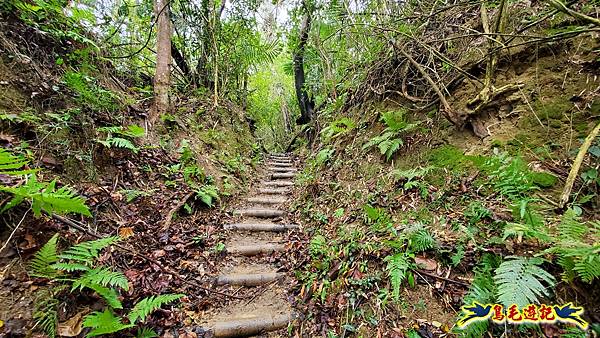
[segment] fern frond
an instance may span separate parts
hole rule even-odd
[[[591,253],[583,257],[575,262],[573,269],[583,281],[587,283],[591,283],[595,279],[600,277],[600,254],[597,250],[596,253]]]
[[[121,134],[132,138],[137,138],[145,136],[145,130],[144,128],[137,125],[129,125],[126,130],[122,131]]]
[[[588,228],[585,223],[581,222],[575,211],[573,209],[569,208],[564,214],[561,219],[561,221],[558,226],[559,235],[562,240],[575,240],[579,241],[582,240],[583,236],[588,232]]]
[[[412,251],[416,252],[425,251],[434,248],[437,244],[435,239],[427,229],[422,228],[418,230],[413,232],[409,236],[409,246]]]
[[[14,170],[19,169],[28,164],[28,161],[19,156],[14,155],[4,148],[0,146],[0,173],[7,175],[22,175],[34,172],[37,170]]]
[[[58,306],[60,302],[56,296],[65,289],[60,285],[59,287],[53,288],[43,291],[36,297],[35,304],[35,309],[33,313],[33,318],[37,326],[51,338],[55,337],[58,323]]]
[[[107,139],[107,141],[113,147],[122,148],[130,150],[136,153],[140,150],[136,147],[130,140],[118,137],[114,137]]]
[[[87,271],[79,278],[73,282],[72,286],[72,290],[79,288],[80,290],[84,287],[88,287],[91,285],[100,285],[106,287],[119,287],[125,290],[128,290],[128,280],[121,272],[113,271],[108,268],[99,267],[101,268],[95,268]]]
[[[86,265],[91,265],[98,256],[100,251],[113,244],[117,242],[120,238],[116,236],[108,237],[96,240],[83,242],[74,246],[73,246],[61,253],[58,257],[62,259],[67,259],[76,261]]]
[[[32,201],[32,209],[35,215],[39,216],[42,209],[50,214],[55,213],[59,214],[70,213],[77,213],[86,216],[92,216],[88,208],[85,204],[85,200],[66,187],[62,187],[55,191],[49,188],[55,186],[55,181],[53,181],[39,195],[34,197]]]
[[[69,272],[80,271],[86,271],[90,269],[87,265],[76,263],[66,263],[60,262],[52,265],[51,267],[57,270],[65,271]]]
[[[104,127],[100,127],[96,129],[101,132],[112,133],[120,133],[123,129],[123,127],[119,126],[108,126]]]
[[[57,275],[57,270],[52,266],[58,261],[57,250],[57,242],[59,234],[57,232],[34,256],[30,262],[29,267],[31,271],[30,275],[39,277],[52,278]]]
[[[497,293],[498,299],[506,308],[515,303],[521,308],[529,304],[533,304],[538,303],[538,297],[549,295],[548,289],[554,286],[555,282],[554,277],[539,266],[544,262],[539,258],[514,257],[510,260],[504,261],[495,271],[494,280],[497,286]]]
[[[97,284],[90,284],[85,286],[94,291],[104,299],[111,308],[116,309],[123,309],[122,304],[120,300],[119,301],[119,296],[116,290],[112,288],[105,287],[101,285]]]
[[[398,301],[400,293],[400,287],[403,280],[407,277],[407,273],[411,265],[409,261],[408,256],[404,253],[400,253],[388,256],[384,258],[384,261],[387,262],[387,267],[386,267],[392,288],[392,295],[394,300]]]
[[[10,187],[0,186],[0,190],[14,195],[13,199],[3,207],[2,211],[7,210],[17,205],[26,199],[30,199],[32,203],[32,209],[36,217],[40,217],[42,209],[50,214],[55,213],[59,214],[72,213],[78,213],[87,216],[92,216],[89,210],[85,204],[85,200],[71,191],[66,187],[55,190],[56,180],[49,183],[38,182],[35,174],[32,174],[26,183],[17,187]]]
[[[159,308],[163,305],[179,299],[185,295],[182,294],[163,294],[165,295],[152,296],[145,298],[138,302],[130,312],[128,316],[131,323],[135,323],[138,319],[144,321],[149,314]]]
[[[496,256],[492,254],[485,254],[482,258],[475,270],[475,275],[469,291],[463,298],[463,305],[470,305],[475,301],[484,304],[495,303],[496,299],[496,287],[492,275],[493,270],[497,268],[500,264]],[[474,322],[461,329],[455,326],[455,331],[460,334],[461,337],[474,338],[484,337],[486,332],[488,331],[489,323],[488,321],[481,321],[477,322]]]
[[[135,326],[132,324],[126,324],[122,323],[120,318],[114,315],[109,309],[106,309],[102,312],[94,312],[86,316],[83,321],[83,327],[91,328],[92,329],[87,335],[87,337],[92,337],[107,334],[113,333]]]
[[[136,334],[136,338],[152,338],[159,337],[159,336],[154,330],[150,328],[145,327],[143,328],[138,328],[138,330]]]

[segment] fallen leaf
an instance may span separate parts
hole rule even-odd
[[[77,313],[75,316],[74,316],[66,321],[58,324],[57,334],[60,336],[69,337],[74,337],[79,335],[83,329],[82,324],[83,320],[83,316],[89,312],[87,308]]]
[[[156,258],[162,257],[166,255],[166,254],[165,250],[159,249],[160,250],[156,250],[152,252],[152,256]]]
[[[4,325],[4,321],[0,320],[0,327],[1,329]]]
[[[30,234],[25,234],[24,239],[24,241],[19,244],[19,248],[22,250],[27,250],[37,246],[37,244],[32,235]]]
[[[133,227],[123,227],[119,229],[119,236],[123,238],[127,238],[134,235]]]
[[[425,270],[432,271],[436,270],[438,265],[436,261],[435,260],[424,257],[415,256],[415,262],[419,267],[424,269]]]

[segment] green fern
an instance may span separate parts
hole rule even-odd
[[[419,252],[428,250],[434,248],[437,244],[436,240],[430,232],[426,229],[422,228],[410,234],[409,239],[409,248],[414,252]]]
[[[124,324],[121,320],[121,318],[114,315],[109,309],[106,309],[102,312],[94,312],[86,316],[83,321],[83,327],[90,328],[92,329],[87,335],[86,337],[91,337],[103,335],[117,332],[134,326],[133,324]]]
[[[524,238],[543,242],[547,242],[551,241],[544,219],[531,205],[532,199],[528,198],[522,198],[511,206],[513,218],[519,222],[508,222],[504,228],[503,241],[510,237],[516,237],[519,242]]]
[[[387,264],[386,270],[388,274],[392,288],[392,295],[395,301],[399,301],[400,292],[400,288],[401,284],[407,276],[409,270],[411,266],[411,264],[409,260],[409,256],[405,253],[399,253],[397,254],[391,255],[384,258],[384,260]]]
[[[512,158],[506,154],[501,154],[485,162],[483,168],[489,172],[489,177],[495,189],[502,195],[514,199],[520,198],[532,191],[538,189],[535,185],[533,179],[533,174],[529,169],[523,159],[519,157]]]
[[[558,227],[559,235],[561,240],[570,241],[581,241],[589,230],[585,223],[581,222],[580,216],[579,218],[576,212],[572,209],[568,209],[562,217]]]
[[[413,130],[420,125],[420,122],[414,123],[409,123],[405,120],[404,111],[390,111],[382,114],[381,119],[387,126],[380,135],[373,138],[362,147],[363,150],[376,146],[378,147],[381,155],[385,155],[387,161],[389,161],[394,154],[404,143],[403,139],[400,137],[401,133],[408,132]]]
[[[58,255],[59,258],[69,260],[75,261],[79,263],[84,265],[91,266],[98,257],[99,253],[104,249],[120,240],[119,236],[112,236],[110,237],[103,238],[96,240],[83,242],[71,247]]]
[[[427,230],[423,224],[419,222],[415,222],[410,226],[403,231],[403,234],[408,241],[408,246],[411,252],[419,252],[428,250],[434,248],[437,244],[436,240],[431,233]]]
[[[56,276],[57,272],[53,265],[58,261],[57,250],[58,233],[53,236],[50,239],[34,256],[30,262],[29,267],[31,271],[30,274],[33,276],[39,277],[52,278]]]
[[[9,175],[20,175],[32,173],[37,170],[14,170],[19,169],[28,164],[28,161],[24,160],[22,157],[13,155],[9,151],[2,147],[0,147],[0,174]]]
[[[484,304],[496,303],[496,286],[492,277],[493,271],[498,268],[500,261],[499,257],[493,254],[484,254],[480,262],[474,270],[474,278],[468,293],[463,298],[463,305],[470,305],[475,301]],[[456,333],[460,333],[460,337],[473,338],[484,337],[489,327],[489,321],[480,321],[478,322],[473,322],[469,325],[461,329],[457,327],[455,329]]]
[[[332,122],[320,132],[324,144],[328,143],[336,138],[349,132],[353,130],[356,126],[355,122],[351,119],[347,117],[343,117],[339,119]]]
[[[145,136],[145,129],[137,125],[130,125],[125,128],[121,126],[112,126],[102,127],[98,128],[98,131],[103,132],[110,134],[115,134],[133,138],[137,138]]]
[[[98,267],[87,271],[79,278],[74,281],[72,285],[72,291],[77,289],[81,290],[85,287],[89,287],[95,285],[99,285],[105,287],[119,287],[125,290],[128,290],[128,281],[126,277],[120,272],[113,271],[108,268]]]
[[[209,185],[205,185],[197,189],[196,190],[197,197],[199,197],[201,201],[209,207],[212,207],[215,200],[218,200],[219,196],[218,189],[217,187],[211,184]]]
[[[51,338],[55,338],[58,324],[58,307],[60,303],[59,299],[56,297],[66,288],[63,286],[59,286],[41,291],[36,295],[35,308],[33,314],[33,318],[37,326]]]
[[[90,284],[85,286],[95,292],[104,299],[109,306],[114,309],[122,309],[123,307],[121,302],[119,299],[119,295],[115,289],[102,286],[98,284]]]
[[[105,140],[98,140],[98,142],[108,148],[112,148],[113,147],[127,149],[132,151],[136,154],[139,150],[139,148],[134,145],[133,142],[127,139],[119,137],[114,137],[110,136]]]
[[[159,337],[159,336],[153,329],[144,327],[145,328],[139,328],[136,334],[136,338],[152,338]]]
[[[143,299],[137,303],[128,315],[129,321],[134,324],[138,319],[143,322],[149,314],[159,308],[163,305],[179,299],[185,295],[182,294],[163,294],[165,295],[151,296]]]
[[[542,296],[549,296],[548,290],[554,286],[555,282],[554,277],[539,266],[544,262],[542,258],[511,257],[511,259],[503,262],[495,271],[494,280],[497,286],[497,296],[499,301],[506,307],[515,304],[521,308],[529,304],[533,304],[538,303],[538,298]]]
[[[590,283],[595,279],[600,278],[600,245],[598,235],[598,226],[594,226],[594,223],[587,224],[581,221],[574,210],[570,209],[564,214],[558,227],[558,234],[554,240],[554,246],[546,250],[545,253],[550,253],[558,256],[557,262],[563,269],[562,279],[568,282],[572,282],[577,276],[586,283]],[[591,237],[593,245],[587,242]]]
[[[92,216],[83,198],[77,195],[66,187],[56,189],[56,180],[49,183],[38,182],[35,174],[31,174],[25,184],[15,187],[10,187],[0,186],[0,190],[14,195],[10,202],[5,205],[0,212],[5,211],[19,204],[25,200],[31,200],[32,208],[35,217],[39,217],[42,210],[50,214],[57,213],[55,214],[77,213],[86,216]]]

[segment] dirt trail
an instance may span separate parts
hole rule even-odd
[[[294,315],[286,296],[286,280],[292,277],[279,270],[271,260],[274,253],[285,250],[286,245],[284,237],[281,233],[299,228],[298,225],[285,222],[286,212],[282,207],[288,200],[296,171],[293,158],[287,154],[271,154],[267,160],[264,180],[254,194],[246,199],[246,207],[232,211],[237,218],[235,223],[223,224],[226,232],[225,249],[227,253],[227,264],[221,267],[214,281],[216,285],[231,286],[233,291],[242,288],[254,288],[254,296],[249,299],[231,300],[224,304],[205,320],[203,326],[210,330],[215,337],[241,337],[264,334],[268,336],[280,336],[275,333],[267,333],[287,328]]]

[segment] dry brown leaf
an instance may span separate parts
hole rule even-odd
[[[65,337],[74,337],[79,335],[83,329],[82,324],[84,315],[88,313],[90,309],[86,308],[79,312],[71,318],[66,321],[59,324],[57,330],[57,335]]]
[[[438,264],[435,260],[424,257],[416,256],[415,259],[415,263],[421,268],[428,271],[433,271],[437,269]]]
[[[119,229],[119,236],[123,238],[127,238],[134,235],[133,227],[123,227]]]

